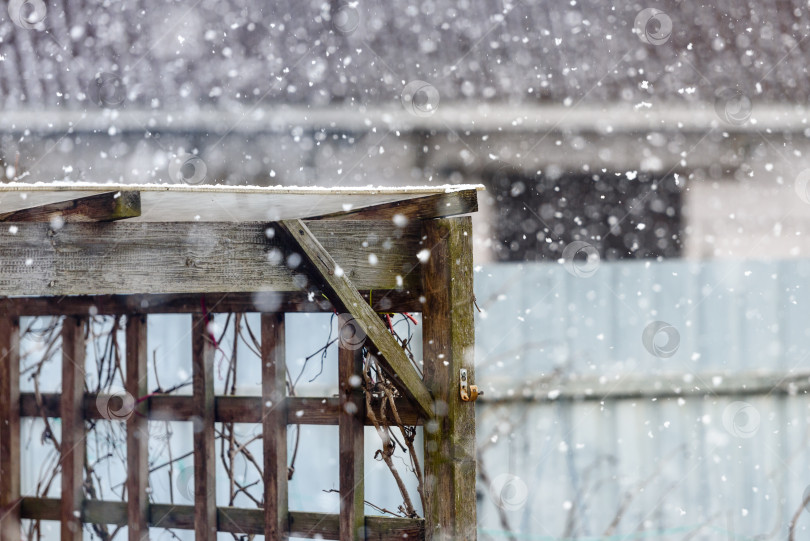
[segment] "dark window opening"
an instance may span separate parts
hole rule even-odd
[[[663,177],[648,174],[602,173],[593,174],[565,173],[554,178],[541,174],[532,178],[510,169],[500,169],[488,175],[488,189],[497,201],[495,227],[498,241],[495,245],[495,257],[501,261],[554,261],[560,259],[565,246],[572,241],[584,241],[594,246],[602,259],[611,260],[679,257],[682,252],[681,236],[682,224],[682,189],[684,180],[672,174]]]

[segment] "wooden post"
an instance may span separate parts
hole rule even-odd
[[[286,396],[285,315],[281,312],[261,315],[262,369],[262,414],[264,481],[264,530],[266,540],[281,540],[286,538],[289,532],[288,509],[287,425]]]
[[[460,369],[467,368],[470,383],[474,383],[474,338],[472,236],[471,219],[467,217],[423,221],[423,234],[425,248],[430,250],[429,259],[423,266],[423,284],[425,299],[423,307],[423,326],[424,378],[436,401],[434,421],[425,425],[425,447],[426,539],[476,540],[476,503],[475,416],[474,403],[461,401],[459,389]]]
[[[215,451],[214,346],[209,336],[207,315],[197,313],[192,316],[192,372],[194,431],[193,440],[194,462],[194,488],[195,506],[194,521],[195,539],[199,541],[215,541],[217,529],[216,506],[216,458]]]
[[[83,537],[81,515],[83,500],[83,485],[85,446],[84,403],[85,377],[85,340],[86,318],[73,316],[64,317],[62,331],[62,353],[61,434],[61,509],[60,513],[62,541],[81,541]]]
[[[21,537],[20,510],[20,407],[19,382],[19,318],[4,316],[0,318],[0,541],[19,541]]]
[[[129,541],[145,541],[149,539],[148,520],[148,497],[147,493],[148,477],[148,422],[147,401],[136,403],[134,411],[127,421],[127,499],[128,535]],[[126,334],[126,392],[136,401],[147,394],[147,350],[146,315],[128,315],[127,319]]]
[[[339,383],[341,402],[339,422],[339,441],[340,541],[355,541],[365,539],[364,494],[364,423],[366,415],[364,398],[361,386],[363,365],[362,348],[348,348],[340,345],[338,356]]]

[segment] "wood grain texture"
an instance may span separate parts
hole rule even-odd
[[[427,388],[406,355],[402,347],[384,325],[380,318],[362,297],[346,271],[333,258],[326,247],[321,244],[303,221],[299,220],[278,222],[279,228],[288,240],[288,249],[301,255],[307,264],[311,280],[315,281],[339,312],[350,314],[353,319],[352,324],[357,324],[366,336],[370,351],[381,358],[381,364],[389,369],[395,379],[408,397],[414,400],[423,415],[429,416],[433,405],[433,400]]]
[[[194,523],[195,539],[203,541],[215,541],[217,528],[216,509],[216,475],[214,396],[214,346],[209,336],[207,315],[195,314],[192,318],[192,369],[193,433],[194,492],[195,506]]]
[[[148,497],[147,490],[149,473],[148,468],[148,426],[146,402],[136,403],[131,416],[127,420],[127,496],[128,536],[129,541],[145,541],[149,539],[148,520]],[[146,315],[131,315],[127,317],[126,332],[126,377],[125,388],[127,393],[136,400],[148,394],[147,385],[147,336]]]
[[[365,401],[361,384],[362,380],[363,360],[361,348],[351,349],[341,346],[338,353],[338,370],[341,407],[339,422],[339,482],[340,504],[340,541],[356,541],[365,539],[364,522],[364,437]]]
[[[430,195],[399,201],[346,210],[320,216],[313,219],[323,219],[338,220],[347,219],[390,220],[397,214],[401,215],[408,220],[420,220],[433,218],[446,217],[475,212],[478,210],[477,193],[474,189]]]
[[[367,516],[365,520],[367,539],[378,541],[396,541],[411,540],[420,541],[424,539],[425,525],[424,520],[419,518],[414,519],[382,516]],[[332,539],[339,540],[339,515],[296,511],[289,513],[289,521],[296,537]],[[233,533],[260,534],[264,533],[264,523],[263,510],[220,507],[216,509],[219,531]],[[164,504],[150,504],[150,526],[154,527],[190,530],[194,528],[195,507],[186,505]],[[126,504],[122,502],[89,500],[86,504],[82,517],[85,522],[92,523],[123,525],[126,521]],[[21,504],[21,516],[26,519],[59,520],[59,500],[40,498],[23,498]]]
[[[102,294],[300,291],[300,276],[284,262],[274,224],[246,223],[138,223],[122,221],[92,224],[82,223],[66,224],[56,232],[43,223],[14,223],[14,235],[5,226],[0,233],[3,249],[0,259],[0,295],[21,296],[98,295]],[[418,299],[420,286],[416,257],[419,243],[418,223],[399,228],[390,222],[350,221],[312,221],[313,232],[325,248],[333,255],[355,287],[365,290],[393,290],[412,291]],[[377,262],[372,264],[368,258],[373,254]]]
[[[288,512],[287,420],[286,403],[286,360],[285,317],[284,313],[274,313],[261,315],[262,391],[262,405],[257,410],[261,412],[264,470],[264,531],[265,539],[283,540],[289,533]]]
[[[330,313],[334,311],[330,303],[312,300],[305,292],[297,291],[277,292],[276,291],[259,292],[164,294],[98,295],[19,297],[0,297],[0,314],[23,316],[82,315],[93,311],[100,315],[179,313],[192,313],[201,311],[203,296],[207,311],[214,313],[239,312],[313,312]],[[360,290],[363,299],[372,301],[374,310],[380,312],[421,312],[419,297],[422,285],[417,291],[392,290],[388,289]]]
[[[20,499],[20,398],[19,383],[20,373],[19,343],[20,337],[18,317],[3,315],[0,318],[0,541],[19,541],[21,536],[20,511],[19,507]]]
[[[430,249],[430,256],[423,269],[423,281],[426,299],[423,312],[423,348],[425,363],[424,374],[426,382],[437,401],[437,410],[435,430],[425,430],[425,447],[426,539],[476,540],[476,505],[475,410],[474,403],[461,401],[459,390],[459,370],[467,368],[471,384],[474,383],[474,333],[472,239],[471,221],[469,217],[425,221],[422,225],[426,244]]]
[[[284,407],[287,424],[306,425],[339,425],[340,399],[335,397],[324,398],[316,397],[286,397]],[[215,401],[215,422],[261,423],[262,398],[253,396],[216,396]],[[165,421],[165,420],[190,421],[194,415],[194,405],[192,396],[174,395],[153,395],[145,401],[148,411],[147,415],[150,420]],[[397,400],[397,408],[404,423],[411,426],[421,425],[423,421],[416,409],[408,400],[401,398]],[[20,393],[20,417],[40,417],[40,413],[33,393]],[[42,409],[45,415],[51,417],[58,417],[60,410],[60,395],[56,393],[42,393]],[[97,395],[87,393],[84,398],[84,414],[86,419],[101,419],[96,404]],[[364,420],[365,426],[373,426],[367,415]]]
[[[141,216],[141,202],[140,193],[136,191],[112,191],[64,201],[56,202],[0,214],[0,222],[44,222],[49,223],[60,218],[63,223],[90,222],[106,222]]]
[[[85,446],[84,400],[85,380],[85,338],[86,318],[72,316],[64,318],[62,326],[62,385],[60,417],[61,421],[61,499],[60,524],[62,541],[81,541],[83,536],[80,515],[83,504],[83,489]]]

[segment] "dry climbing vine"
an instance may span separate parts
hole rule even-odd
[[[423,478],[415,443],[416,427],[405,425],[397,409],[400,392],[374,356],[364,349],[363,388],[367,412],[382,443],[374,458],[385,463],[395,480],[403,501],[395,512],[370,502],[365,503],[380,512],[400,516],[417,517],[418,513],[395,460],[399,460],[416,477],[419,502],[424,506]],[[42,426],[38,439],[47,451],[37,475],[34,492],[37,497],[47,497],[60,473],[60,442],[45,404],[46,394],[43,390],[43,375],[56,368],[52,361],[58,360],[61,349],[61,317],[56,317],[29,318],[21,332],[21,340],[30,345],[21,357],[21,377],[30,379]],[[112,472],[126,472],[125,444],[126,423],[86,419],[88,451],[85,455],[83,488],[87,499],[105,500],[126,498],[125,482],[109,483]],[[84,339],[88,352],[85,383],[87,393],[99,395],[108,394],[125,380],[122,345],[119,341],[127,319],[121,316],[92,316],[85,327]],[[264,474],[261,461],[251,452],[250,445],[262,437],[260,425],[245,437],[232,422],[218,424],[219,459],[227,475],[228,505],[233,507],[241,494],[258,507],[264,506],[261,484]],[[261,357],[261,343],[244,314],[226,314],[223,326],[209,325],[208,338],[215,348],[217,377],[223,381],[223,394],[234,397],[237,393],[237,373],[240,360],[238,344],[243,343],[257,359]],[[192,456],[191,452],[177,454],[171,442],[175,432],[171,421],[149,421],[150,460],[148,467],[151,488],[163,471],[168,477],[167,490],[170,503],[176,503],[185,488],[174,479],[183,478],[182,462]],[[304,359],[303,365],[295,378],[287,369],[286,382],[288,396],[296,396],[296,385],[303,376],[310,362],[317,359],[321,366],[310,382],[321,376],[329,350],[339,344],[339,337],[333,337],[334,313],[325,343]],[[174,394],[191,385],[190,376],[171,386],[161,385],[158,354],[159,345],[150,352],[153,385],[146,396],[133,398],[136,404],[153,396]],[[417,369],[421,372],[410,347],[414,318],[406,314],[396,321],[394,314],[383,314],[385,322]],[[85,525],[92,538],[110,541],[121,531],[120,527],[89,523]],[[296,425],[287,479],[293,479],[301,438],[300,429]],[[31,520],[26,523],[26,535],[29,540],[41,541],[44,534],[41,520]],[[408,326],[405,338],[400,337],[394,329],[402,325]],[[34,431],[30,431],[23,445],[31,445]],[[227,350],[222,344],[226,335],[232,338]],[[234,534],[234,539],[251,539],[255,537]],[[397,449],[408,455],[407,462],[397,454]],[[173,531],[166,529],[165,533],[175,539],[179,539]],[[149,500],[154,503],[154,493],[150,487]]]

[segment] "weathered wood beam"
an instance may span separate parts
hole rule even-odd
[[[215,313],[240,312],[261,312],[270,309],[279,312],[315,312],[332,313],[333,309],[328,302],[316,302],[303,291],[284,291],[276,292],[260,292],[160,294],[104,295],[17,297],[0,297],[0,313],[21,316],[82,315],[92,312],[101,315],[115,315],[173,313],[189,313],[200,312],[203,298],[208,312]],[[374,310],[380,312],[421,312],[421,305],[418,298],[421,291],[421,285],[419,291],[406,291],[385,289],[365,290],[360,291],[364,299],[373,301]]]
[[[192,396],[194,420],[193,440],[194,488],[195,513],[194,518],[195,539],[203,541],[215,541],[217,528],[216,505],[216,468],[215,437],[214,396],[214,346],[209,336],[208,323],[208,315],[196,314],[192,316]]]
[[[324,215],[312,219],[342,220],[346,219],[353,220],[365,219],[370,220],[392,220],[395,215],[401,215],[403,220],[419,220],[452,216],[476,212],[478,211],[477,190],[470,189],[431,195],[394,202],[368,206]]]
[[[149,496],[147,492],[149,472],[148,467],[148,424],[146,402],[136,403],[127,421],[126,443],[127,447],[127,496],[128,536],[129,541],[145,541],[149,540],[148,521],[148,500]],[[148,394],[147,387],[147,338],[146,315],[131,315],[127,317],[126,332],[126,392],[135,400]]]
[[[10,212],[0,213],[0,222],[51,222],[58,219],[64,223],[87,222],[106,222],[141,216],[141,202],[140,193],[136,191],[118,191],[116,192],[107,192],[70,200],[58,202]]]
[[[461,401],[459,387],[461,368],[467,369],[470,383],[474,383],[474,325],[473,302],[472,229],[470,217],[426,221],[422,222],[425,241],[430,253],[422,274],[426,300],[423,311],[423,343],[425,380],[441,408],[437,408],[431,430],[425,430],[425,479],[427,539],[448,540],[476,540],[476,501],[475,408],[474,403]]]
[[[84,488],[85,426],[84,418],[85,360],[85,351],[86,347],[84,334],[87,318],[70,316],[64,319],[62,325],[62,385],[60,417],[61,421],[61,497],[60,524],[62,541],[82,541],[82,525],[79,514],[83,506]]]
[[[340,506],[340,541],[361,541],[365,539],[364,522],[364,420],[366,416],[364,394],[361,386],[363,369],[362,348],[349,348],[341,346],[338,353],[338,371],[341,407],[339,421],[339,484]]]
[[[338,425],[341,407],[339,398],[299,397],[287,397],[283,406],[287,424],[302,425]],[[214,409],[216,422],[261,423],[262,398],[245,396],[216,396]],[[150,420],[165,421],[163,420],[190,421],[193,416],[193,402],[191,396],[175,395],[154,395],[143,401],[148,411],[147,415]],[[49,417],[59,417],[60,394],[54,393],[42,393],[42,412],[38,409],[34,393],[20,393],[20,417],[40,417],[43,413]],[[416,409],[406,398],[398,398],[397,409],[404,423],[411,426],[422,425],[423,421]],[[83,401],[85,418],[94,420],[102,418],[96,406],[97,395],[86,393]],[[366,426],[373,426],[367,414],[363,421]]]
[[[365,525],[368,539],[376,541],[401,541],[406,538],[418,541],[424,539],[425,527],[424,519],[372,516],[365,516]],[[288,519],[295,537],[339,539],[339,515],[294,511],[289,513]],[[262,509],[245,509],[225,507],[217,507],[217,521],[219,531],[230,533],[264,534],[264,514]],[[192,530],[194,526],[195,507],[187,505],[165,504],[150,504],[149,509],[149,525],[153,527]],[[126,525],[126,502],[87,500],[81,514],[81,519],[88,523]],[[21,516],[26,519],[59,520],[59,500],[53,499],[25,497],[21,503]]]
[[[102,224],[73,223],[55,231],[46,223],[13,223],[0,229],[3,250],[0,256],[0,296],[49,296],[147,293],[160,294],[221,292],[299,292],[299,272],[285,262],[273,224],[247,223],[146,223],[122,221]],[[403,290],[419,298],[421,286],[415,254],[419,251],[420,234],[418,222],[399,227],[389,221],[312,221],[312,231],[358,288],[364,290]],[[272,295],[265,295],[257,304],[274,302]]]
[[[288,249],[298,252],[308,264],[310,279],[315,280],[337,310],[349,314],[367,337],[371,352],[381,357],[382,364],[392,371],[404,391],[411,399],[415,400],[423,415],[431,415],[433,404],[433,398],[406,355],[402,347],[384,325],[379,316],[362,297],[350,277],[350,272],[337,263],[302,220],[289,220],[278,222],[279,227],[288,239]]]
[[[285,316],[282,312],[261,315],[262,392],[262,403],[259,409],[261,413],[264,469],[264,531],[265,539],[284,540],[288,535],[289,529],[288,514],[287,418],[286,383],[286,363]]]
[[[5,314],[0,317],[0,541],[19,541],[21,537],[20,508],[19,508],[21,492],[20,477],[21,470],[20,453],[20,409],[19,370],[20,366],[19,349],[20,332],[19,327],[19,318]]]

